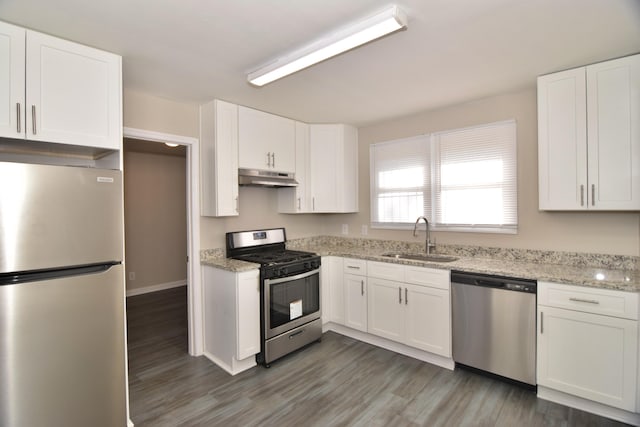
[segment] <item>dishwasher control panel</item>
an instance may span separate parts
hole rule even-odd
[[[451,282],[490,288],[503,289],[511,291],[531,293],[537,293],[537,282],[533,280],[501,276],[470,273],[453,270],[451,273]]]

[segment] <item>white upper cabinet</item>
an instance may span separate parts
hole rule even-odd
[[[3,136],[41,141],[120,150],[122,142],[121,58],[113,54],[0,22],[0,77],[2,98],[4,103],[0,108],[0,131]]]
[[[298,183],[298,187],[287,187],[278,189],[278,211],[281,213],[307,213],[311,212],[310,181],[310,151],[309,131],[310,125],[302,122],[295,122],[295,178]]]
[[[25,94],[25,39],[26,29],[0,22],[0,136],[14,138],[24,138],[25,133],[24,118]]]
[[[200,106],[200,144],[201,196],[201,215],[214,217],[225,216],[238,216],[238,109],[237,105],[218,100]]]
[[[543,76],[538,78],[538,135],[539,179],[539,208],[545,210],[640,210],[640,55],[628,57]]]
[[[245,107],[239,106],[239,168],[295,173],[296,168],[295,157],[295,122],[290,119]]]
[[[310,153],[311,211],[317,213],[322,212],[326,213],[337,212],[345,213],[358,211],[358,147],[357,128],[341,124],[310,124]]]

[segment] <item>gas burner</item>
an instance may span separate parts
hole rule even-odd
[[[315,257],[318,256],[314,254],[300,251],[285,250],[283,251],[267,251],[257,252],[235,256],[234,258],[269,266],[274,265],[293,262]]]

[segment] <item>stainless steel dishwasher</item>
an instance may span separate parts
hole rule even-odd
[[[488,372],[532,386],[536,386],[536,303],[537,285],[536,281],[496,276],[451,271],[453,330],[453,359],[458,364]]]

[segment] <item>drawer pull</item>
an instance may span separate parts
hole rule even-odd
[[[347,268],[352,269],[358,269],[359,271],[360,267],[358,266],[356,266],[348,265]]]
[[[579,302],[593,304],[600,304],[600,302],[596,300],[594,300],[584,299],[571,297],[569,300],[575,302]]]

